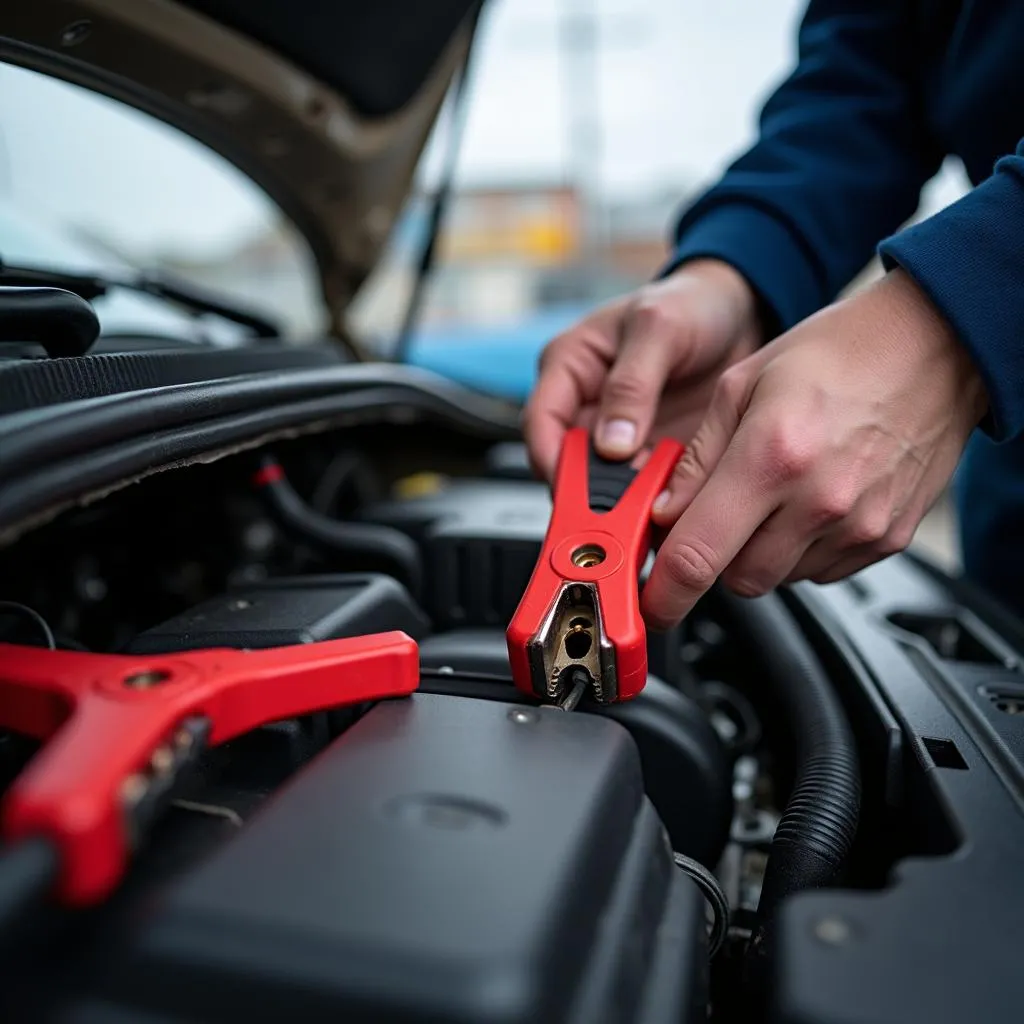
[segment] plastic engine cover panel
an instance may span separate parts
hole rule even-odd
[[[312,642],[400,629],[417,640],[428,631],[428,622],[403,585],[393,578],[382,574],[365,573],[276,578],[232,589],[138,635],[127,648],[128,652],[145,654],[215,647],[249,648],[254,649]]]
[[[538,558],[551,513],[551,497],[544,484],[511,480],[454,480],[434,494],[375,503],[362,510],[361,519],[398,528],[420,543],[428,570],[425,589],[426,609],[438,628],[506,625],[514,612]]]
[[[218,1021],[291,1019],[426,1022],[674,1022],[696,1020],[704,1005],[704,905],[693,883],[675,868],[662,825],[644,795],[636,747],[622,726],[599,718],[460,697],[420,694],[376,706],[278,793],[234,840],[169,889],[150,907],[117,959],[94,1009],[156,1011],[166,1020]]]

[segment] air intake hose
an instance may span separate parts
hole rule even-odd
[[[782,899],[798,891],[827,885],[839,879],[858,827],[861,787],[859,761],[850,724],[821,664],[779,595],[773,593],[753,600],[722,594],[732,621],[763,659],[762,664],[787,716],[795,742],[796,762],[794,785],[770,847],[751,949],[753,956],[761,960],[769,936],[772,919]]]

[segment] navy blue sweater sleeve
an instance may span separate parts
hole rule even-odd
[[[722,178],[686,210],[677,226],[675,255],[663,273],[694,257],[716,257],[736,266],[759,295],[771,322],[770,330],[784,330],[829,302],[867,264],[879,240],[901,226],[916,211],[922,186],[939,167],[943,154],[925,126],[914,78],[912,18],[913,0],[810,0],[799,30],[797,67],[765,103],[760,116],[758,142],[729,167]]]
[[[920,223],[907,228],[882,243],[879,249],[884,267],[901,266],[914,278],[949,322],[973,358],[987,388],[990,412],[982,428],[996,440],[1008,439],[1024,434],[1024,139],[1013,154],[998,160],[992,175],[957,202]]]

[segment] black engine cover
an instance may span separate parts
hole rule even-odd
[[[646,686],[634,700],[604,707],[585,699],[578,708],[579,713],[603,715],[627,728],[639,751],[646,792],[665,825],[675,850],[710,865],[719,859],[729,834],[733,811],[731,762],[710,720],[698,703],[654,676],[649,676]],[[460,630],[428,637],[419,645],[423,675],[419,690],[533,704],[512,683],[503,632],[493,630]]]
[[[89,1020],[158,1012],[162,1020],[214,1021],[325,1020],[526,1024],[696,1021],[705,1015],[705,904],[692,882],[675,867],[664,829],[644,794],[636,747],[622,726],[593,716],[449,696],[418,694],[378,705],[273,797],[239,836],[163,894],[134,928],[91,1006]]]
[[[551,514],[551,501],[547,486],[533,482],[473,479],[452,481],[436,493],[409,499],[398,499],[370,505],[361,511],[361,519],[402,529],[420,543],[427,568],[425,598],[428,612],[438,628],[508,625],[536,563]]]

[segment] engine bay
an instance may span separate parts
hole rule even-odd
[[[566,713],[534,703],[512,685],[504,631],[535,565],[552,509],[548,488],[532,479],[521,444],[492,442],[455,429],[390,423],[318,433],[163,472],[64,512],[0,550],[0,642],[152,657],[212,648],[259,650],[400,630],[418,643],[420,672],[415,694],[274,722],[204,752],[168,798],[114,896],[90,911],[32,906],[17,898],[18,865],[0,861],[0,937],[7,962],[3,998],[8,1019],[117,1020],[356,1019],[370,1021],[875,1021],[964,1019],[921,1015],[912,969],[893,970],[908,987],[881,993],[876,982],[902,954],[896,926],[879,932],[859,908],[885,908],[887,890],[924,902],[969,849],[989,849],[987,832],[960,812],[964,781],[1007,799],[1018,830],[1019,723],[1008,710],[1024,692],[1016,648],[924,568],[901,558],[832,588],[797,587],[750,602],[715,589],[678,628],[648,635],[649,681],[636,700]],[[39,750],[35,740],[7,731],[0,744],[4,784],[9,786]],[[898,919],[924,942],[935,905]],[[990,988],[987,1020],[998,1021],[1009,992]],[[953,728],[935,711],[935,698],[960,716]],[[813,904],[824,897],[846,899],[846,910]]]

